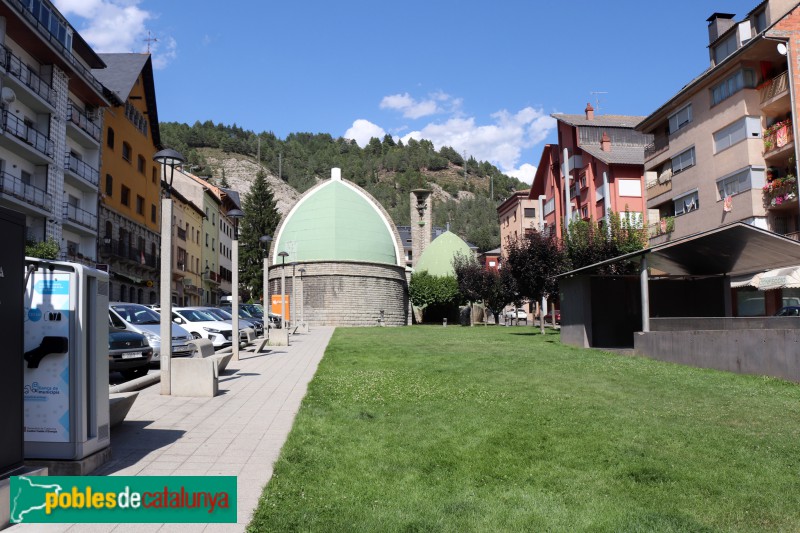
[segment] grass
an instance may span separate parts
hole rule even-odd
[[[317,372],[249,528],[258,531],[800,531],[800,386],[779,380],[698,369],[561,345],[555,332],[541,337],[534,328],[416,326],[404,328],[337,329]]]

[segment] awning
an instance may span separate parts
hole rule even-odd
[[[760,277],[763,273],[759,271],[759,273],[733,277],[731,278],[731,282],[730,284],[731,288],[740,288],[749,287],[758,288],[758,281]]]
[[[757,283],[757,288],[764,291],[768,290],[788,288],[800,288],[800,267],[790,267],[771,270],[760,274]]]

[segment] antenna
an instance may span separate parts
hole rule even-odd
[[[604,94],[608,94],[608,91],[591,91],[590,94],[595,96],[596,103],[595,110],[598,115],[600,114],[600,99],[599,95]]]
[[[151,43],[159,42],[159,39],[152,37],[151,31],[149,29],[148,32],[148,37],[142,40],[146,42],[147,42],[147,53],[149,54],[151,51]]]

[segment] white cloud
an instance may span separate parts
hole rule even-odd
[[[512,170],[505,172],[508,176],[514,177],[530,185],[531,185],[535,176],[537,169],[537,167],[528,163],[524,163],[517,169]]]
[[[358,145],[363,148],[368,143],[371,138],[375,137],[382,140],[386,133],[384,129],[365,119],[358,119],[353,122],[353,125],[344,133],[344,138],[355,140]]]
[[[148,46],[144,39],[149,37],[145,24],[149,20],[156,18],[154,14],[139,7],[140,0],[53,0],[56,6],[62,14],[68,18],[94,50],[101,53],[138,52],[145,52]],[[159,41],[151,43],[150,48],[155,68],[163,68],[176,57],[177,43],[172,37],[153,35]],[[74,16],[82,19],[77,23],[73,20]]]
[[[391,109],[401,111],[405,118],[416,119],[442,112],[437,102],[446,102],[450,97],[444,93],[437,92],[427,99],[418,101],[411,97],[408,93],[386,96],[380,101],[380,109]]]
[[[502,110],[491,115],[493,123],[485,125],[478,125],[474,117],[454,117],[440,123],[431,123],[416,131],[411,132],[402,137],[404,143],[410,138],[431,140],[437,150],[445,146],[450,146],[460,153],[465,152],[480,161],[488,161],[497,166],[505,173],[529,171],[530,164],[519,165],[523,150],[531,148],[538,143],[542,142],[555,127],[556,121],[539,109],[527,107],[515,113]]]

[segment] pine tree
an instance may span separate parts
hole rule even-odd
[[[260,169],[249,192],[243,199],[243,208],[245,215],[240,226],[240,283],[243,291],[249,293],[249,297],[257,300],[263,298],[263,259],[267,251],[260,241],[260,237],[267,235],[273,238],[281,217],[277,210],[277,205],[263,171]]]
[[[230,188],[230,184],[227,180],[225,173],[225,169],[223,168],[222,170],[222,174],[220,180],[220,186],[224,188]]]

